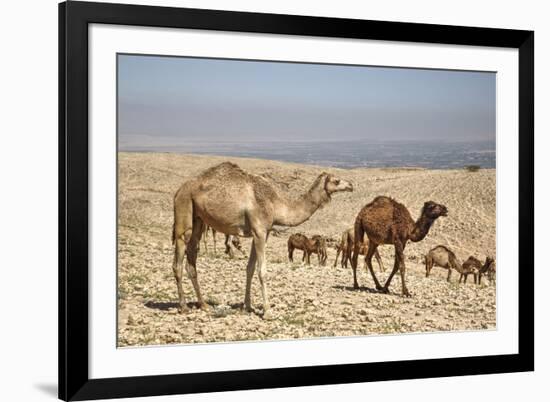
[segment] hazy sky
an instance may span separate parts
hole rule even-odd
[[[373,140],[401,140],[473,141],[495,139],[495,73],[487,73],[288,63],[119,55],[118,83],[119,109],[119,140],[121,148],[177,145],[192,141],[315,141],[364,139]]]

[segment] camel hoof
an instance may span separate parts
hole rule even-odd
[[[178,313],[183,315],[184,314],[188,314],[189,312],[189,308],[186,306],[181,306],[179,307],[178,308]]]
[[[386,287],[377,287],[377,289],[380,293],[387,294],[389,293],[389,289]]]
[[[354,289],[357,290],[359,289],[359,286],[356,282],[353,286]]]
[[[410,298],[412,298],[412,296],[410,292],[406,291],[404,292],[403,293],[403,297]]]
[[[210,306],[206,303],[204,302],[202,302],[198,304],[198,308],[201,310],[205,311],[206,312],[210,310]]]

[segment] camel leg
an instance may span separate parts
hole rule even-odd
[[[429,277],[431,270],[433,266],[433,262],[431,258],[428,256],[425,257],[426,276],[427,277]]]
[[[205,225],[204,228],[202,236],[202,238],[204,246],[205,254],[208,254],[207,239],[208,230],[208,226]]]
[[[268,299],[266,277],[265,279],[266,269],[265,245],[267,238],[266,234],[259,233],[254,236],[254,241],[257,259],[258,278],[260,283],[262,293],[263,301],[263,305],[264,311],[263,318],[265,319],[269,318],[269,307],[270,307]],[[309,263],[309,257],[308,260]]]
[[[255,241],[252,242],[251,250],[247,266],[247,270],[246,287],[245,293],[244,306],[245,310],[250,312],[252,311],[251,302],[251,283],[255,268],[257,257],[256,259]]]
[[[359,289],[359,282],[357,282],[357,260],[355,260],[355,264],[352,260],[351,264],[351,268],[353,272],[353,288],[355,289]]]
[[[186,252],[186,240],[180,237],[175,240],[175,250],[173,266],[173,270],[178,292],[179,304],[178,312],[182,313],[188,310],[186,303],[182,284],[183,270],[183,260],[185,256]],[[187,230],[185,238],[189,238],[191,230]]]
[[[173,271],[176,282],[178,292],[179,306],[178,310],[181,314],[188,309],[186,303],[182,285],[183,273],[183,261],[185,257],[188,244],[191,240],[193,225],[193,210],[191,197],[181,196],[175,206],[174,213],[173,238],[175,245],[173,265]]]
[[[447,282],[450,282],[451,281],[452,269],[451,267],[449,268],[448,269]]]
[[[289,246],[288,249],[288,257],[290,262],[293,262],[293,251],[294,251],[293,247]]]
[[[352,251],[351,246],[347,248],[344,257],[343,255],[344,261],[344,266],[346,269],[348,265],[348,261],[352,266]]]
[[[385,269],[382,262],[379,252],[376,250],[374,254],[374,256],[376,259],[378,264],[381,271],[381,272],[385,272]]]
[[[231,248],[231,244],[230,241],[231,239],[229,235],[225,235],[225,253],[228,254],[231,259],[235,258],[234,257],[233,252]]]
[[[372,258],[375,253],[377,250],[378,245],[372,242],[370,242],[368,248],[367,254],[365,258],[366,264],[371,275],[373,279],[377,290],[381,290],[382,288],[375,274],[372,264]]]
[[[216,237],[217,231],[212,228],[211,228],[213,240],[214,246],[214,254],[215,256],[217,252],[216,247],[217,249],[216,242]]]
[[[394,261],[394,265],[390,274],[386,281],[385,286],[380,289],[379,289],[381,293],[389,293],[389,289],[388,287],[393,277],[397,272],[399,269],[399,261],[397,256],[395,256]]]
[[[405,258],[403,250],[404,248],[401,243],[397,243],[395,247],[396,248],[396,252],[399,257],[399,269],[401,278],[402,290],[402,296],[407,297],[411,297],[411,295],[406,286],[405,277],[406,270],[405,263]]]
[[[203,223],[200,218],[196,218],[194,221],[192,233],[191,238],[188,244],[187,251],[187,255],[186,270],[190,279],[191,279],[197,298],[198,304],[199,307],[204,309],[208,308],[202,297],[198,281],[198,277],[196,267],[197,253],[197,249],[203,229]]]
[[[341,249],[337,249],[337,253],[336,258],[334,263],[333,268],[336,268],[337,266],[338,259],[341,251],[339,250]]]

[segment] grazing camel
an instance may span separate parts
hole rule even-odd
[[[328,203],[334,193],[353,190],[352,183],[323,172],[318,177],[304,194],[295,199],[265,178],[248,173],[233,163],[224,162],[205,171],[197,177],[186,182],[179,188],[174,197],[174,219],[172,236],[175,247],[173,269],[178,291],[180,313],[187,309],[182,283],[183,271],[183,258],[187,257],[186,270],[192,282],[200,308],[206,308],[199,286],[196,268],[197,246],[205,224],[222,233],[244,237],[252,237],[252,244],[248,262],[244,306],[246,310],[251,311],[251,281],[257,265],[263,300],[264,318],[268,317],[269,307],[265,274],[266,270],[265,245],[270,231],[273,225],[288,226],[297,226],[309,219],[320,207]]]
[[[462,265],[462,269],[461,274],[459,280],[459,284],[464,277],[464,284],[466,283],[467,277],[472,273],[474,277],[474,283],[478,283],[478,279],[479,273],[482,268],[482,264],[476,257],[470,256]]]
[[[478,279],[478,284],[481,284],[481,279],[482,275],[486,275],[487,276],[489,281],[493,283],[495,282],[496,270],[496,263],[493,257],[486,257],[485,263],[484,263],[479,272]]]
[[[247,255],[246,254],[242,249],[241,243],[240,242],[239,237],[230,235],[225,235],[225,248],[226,246],[225,252],[231,259],[234,258],[234,254],[232,249],[234,248],[241,252],[243,255]]]
[[[317,244],[317,249],[311,253],[316,253],[318,256],[319,261],[319,265],[324,266],[326,265],[327,257],[328,259],[327,250],[327,245],[326,241],[324,237],[320,235],[313,235],[312,238]]]
[[[290,262],[293,262],[293,253],[295,249],[302,250],[303,252],[302,261],[306,261],[306,265],[310,265],[310,257],[313,253],[318,251],[319,245],[318,241],[309,238],[301,233],[297,233],[290,236],[287,243],[288,251],[288,257]],[[319,259],[319,264],[321,263],[321,259],[318,253]]]
[[[376,289],[384,293],[389,293],[388,288],[395,273],[399,270],[401,275],[402,295],[406,297],[411,297],[405,282],[405,261],[404,250],[408,240],[415,242],[421,241],[426,236],[435,220],[441,216],[446,216],[448,212],[446,206],[430,201],[426,202],[422,209],[420,218],[414,222],[407,208],[402,204],[386,196],[378,196],[370,203],[363,207],[357,216],[355,223],[355,237],[352,264],[354,279],[354,289],[359,287],[356,274],[358,254],[365,234],[367,234],[369,241],[366,263],[376,285]],[[372,258],[378,246],[384,244],[393,244],[395,248],[395,255],[394,266],[383,288],[377,279],[372,266]]]
[[[426,277],[429,277],[431,270],[434,266],[438,266],[444,268],[448,270],[447,279],[448,283],[450,281],[453,269],[457,270],[460,274],[462,271],[461,264],[454,253],[447,247],[442,245],[438,245],[430,250],[425,257]]]

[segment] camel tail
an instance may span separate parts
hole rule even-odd
[[[193,228],[193,203],[190,192],[186,190],[183,186],[176,194],[174,198],[174,216],[172,232],[172,240],[173,244],[177,245],[177,240],[182,239],[182,240],[187,231],[190,234]]]

